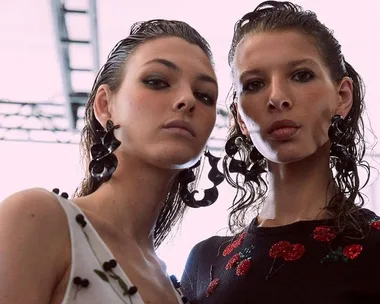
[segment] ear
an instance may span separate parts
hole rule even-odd
[[[111,105],[111,99],[112,93],[108,85],[104,84],[100,85],[98,89],[95,97],[93,106],[94,112],[94,114],[99,123],[100,123],[105,129],[107,120],[111,119],[110,107]]]
[[[242,132],[245,136],[249,137],[249,133],[245,123],[244,122],[239,112],[238,108],[238,104],[236,103],[234,103],[235,109],[236,109],[237,117],[237,121],[240,128]]]
[[[352,108],[353,100],[353,84],[351,78],[347,77],[344,77],[341,81],[339,85],[338,90],[339,97],[336,110],[335,109],[335,114],[341,115],[342,117],[346,117],[351,109]]]

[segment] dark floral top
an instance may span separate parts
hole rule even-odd
[[[380,281],[377,276],[380,272],[378,260],[380,256],[380,218],[366,208],[361,210],[366,222],[365,237],[338,234],[331,220],[302,221],[279,227],[258,227],[255,219],[246,230],[234,238],[214,236],[196,245],[191,252],[182,279],[182,286],[184,293],[192,304],[203,303],[229,303],[233,304],[246,303],[324,303],[344,304],[357,303],[363,304],[380,303]]]

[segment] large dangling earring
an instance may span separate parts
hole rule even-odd
[[[332,161],[335,166],[337,171],[341,172],[344,170],[350,172],[355,170],[355,160],[350,154],[347,148],[344,143],[347,135],[347,126],[342,116],[338,115],[334,115],[331,120],[331,125],[328,131],[328,135],[330,139],[331,143],[330,152],[330,157]]]
[[[237,135],[232,137],[226,142],[225,147],[226,154],[231,158],[228,169],[232,173],[241,173],[244,177],[244,183],[252,181],[258,185],[260,185],[260,175],[266,172],[266,170],[263,165],[265,161],[264,156],[260,154],[256,147],[254,147],[252,141],[244,135]],[[245,146],[251,146],[252,148],[249,157],[252,163],[249,168],[244,161],[235,159],[234,157],[239,151],[242,147],[245,142]]]
[[[218,196],[218,191],[217,186],[224,181],[224,175],[218,170],[217,165],[221,157],[215,157],[207,150],[205,153],[205,155],[208,159],[211,169],[208,175],[209,180],[213,183],[212,187],[204,191],[204,197],[200,200],[196,200],[194,195],[200,191],[195,190],[191,192],[188,189],[188,185],[193,182],[194,182],[196,178],[193,170],[200,165],[200,160],[193,166],[187,169],[183,170],[179,173],[180,191],[180,196],[184,203],[188,206],[193,208],[204,207],[212,205],[217,200]]]
[[[114,130],[120,127],[119,124],[115,126],[111,120],[108,120],[106,126],[105,134],[101,138],[101,142],[93,145],[92,146],[90,151],[92,159],[89,165],[89,170],[92,177],[99,183],[103,183],[109,180],[116,169],[118,162],[117,158],[113,153],[119,146],[122,143],[114,137]]]

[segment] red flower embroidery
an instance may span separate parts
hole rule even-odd
[[[289,242],[285,241],[281,241],[279,242],[274,244],[271,248],[269,252],[270,257],[274,258],[275,259],[281,257],[283,257],[285,261],[293,261],[297,260],[302,257],[305,251],[305,247],[301,244],[290,244]]]
[[[209,297],[216,289],[219,285],[220,281],[221,280],[217,278],[215,279],[210,282],[206,291],[206,297]]]
[[[230,254],[235,248],[233,245],[233,243],[230,243],[224,250],[222,254],[224,256],[226,256]]]
[[[336,236],[336,234],[333,228],[328,226],[319,226],[315,228],[313,232],[313,237],[316,241],[325,242],[329,242],[333,240]]]
[[[234,241],[227,246],[224,250],[222,254],[223,256],[227,256],[228,255],[239,246],[240,246],[244,239],[246,235],[246,233],[241,233],[239,237]]]
[[[245,259],[239,264],[236,270],[236,275],[238,276],[242,276],[246,275],[250,268],[251,264],[251,263],[250,259]]]
[[[343,250],[343,255],[350,259],[354,259],[358,257],[363,249],[363,248],[361,245],[357,244],[350,244],[352,245],[347,245]]]
[[[285,241],[281,241],[279,242],[274,244],[271,248],[269,252],[269,254],[271,258],[275,258],[282,257],[286,251],[287,247],[291,244],[289,242]]]
[[[240,254],[238,253],[234,255],[233,255],[228,262],[225,267],[226,271],[227,270],[231,269],[236,266],[240,259]]]
[[[378,220],[379,221],[375,221],[370,224],[371,227],[376,230],[380,230],[380,221]]]
[[[285,260],[286,261],[294,261],[300,259],[303,255],[305,251],[305,247],[301,244],[292,244],[294,245],[289,245],[287,248],[287,250],[283,257]]]

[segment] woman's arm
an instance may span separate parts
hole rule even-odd
[[[49,304],[52,294],[60,279],[65,269],[64,247],[68,243],[63,241],[68,233],[67,224],[64,213],[53,195],[46,190],[38,189],[31,189],[16,193],[0,203],[0,304],[26,304]]]

